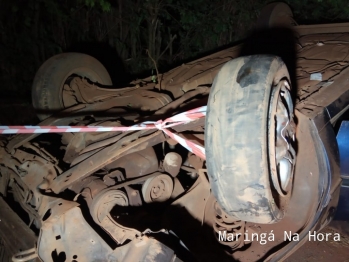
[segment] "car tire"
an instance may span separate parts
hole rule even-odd
[[[217,75],[211,88],[207,109],[205,137],[206,163],[211,186],[214,195],[225,212],[241,220],[257,223],[274,223],[283,218],[287,203],[287,199],[291,191],[295,159],[295,152],[292,145],[294,142],[293,105],[290,93],[289,76],[286,66],[279,57],[266,55],[256,55],[252,56],[240,57],[225,64]],[[283,106],[283,92],[286,92],[287,105]],[[289,121],[279,117],[281,113],[288,115]],[[287,108],[287,114],[283,108]],[[285,173],[284,164],[287,168]]]
[[[78,53],[63,53],[54,56],[47,60],[39,69],[34,78],[32,89],[32,99],[33,107],[36,109],[39,119],[42,120],[59,111],[65,108],[63,98],[63,87],[69,77],[73,75],[77,75],[87,78],[93,82],[97,82],[104,85],[112,85],[111,79],[105,67],[97,60],[89,55]]]
[[[295,22],[293,18],[293,13],[291,9],[286,3],[280,2],[275,2],[267,5],[263,7],[261,11],[258,19],[256,24],[256,28],[259,29],[282,28],[290,28],[295,25]]]

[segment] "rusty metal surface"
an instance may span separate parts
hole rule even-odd
[[[221,208],[217,202],[215,202],[214,207],[216,214],[215,221],[213,225],[214,230],[216,234],[217,240],[223,245],[227,246],[233,250],[238,249],[242,247],[246,244],[249,244],[249,241],[246,241],[245,236],[246,226],[246,222],[238,219],[234,217],[230,216]],[[236,235],[227,241],[219,241],[223,234],[227,234]]]
[[[334,24],[329,24],[309,25],[300,25],[294,28],[294,29],[300,36],[307,35],[325,33],[325,34],[342,33],[347,33],[349,29],[349,23],[338,23]]]
[[[0,237],[4,243],[7,253],[12,256],[21,250],[29,249],[34,247],[37,240],[37,238],[35,235],[22,220],[8,205],[3,199],[4,198],[0,197]]]
[[[321,35],[317,35],[316,37],[306,36],[299,39],[300,46],[298,52],[299,58],[297,61],[298,93],[300,102],[298,106],[310,104],[314,104],[319,106],[323,106],[326,99],[320,100],[312,95],[318,93],[320,94],[326,90],[332,90],[332,96],[340,96],[341,94],[336,89],[338,85],[344,84],[343,74],[345,75],[346,68],[349,62],[349,58],[347,52],[349,44],[349,34],[342,34],[340,35]],[[316,73],[319,78],[314,78]]]
[[[157,160],[154,149],[151,147],[147,148],[130,154],[128,154],[121,158],[105,166],[105,169],[111,172],[114,170],[122,170],[124,175],[124,179],[136,178],[147,174],[156,172],[158,170],[159,166],[158,160]]]
[[[164,202],[170,199],[171,196],[173,191],[174,186],[172,177],[166,174],[162,174],[160,173],[153,177],[146,180],[142,186],[142,192],[143,198],[146,203],[159,202]]]
[[[157,131],[157,132],[145,137],[140,138],[133,143],[123,146],[122,141],[121,140],[114,144],[103,149],[96,154],[91,156],[88,161],[86,161],[80,165],[76,165],[60,176],[52,183],[50,187],[53,192],[59,192],[68,187],[73,183],[80,179],[84,178],[106,165],[114,161],[118,158],[124,155],[138,151],[159,143],[165,140],[163,133],[161,131]],[[133,136],[134,140],[138,138],[138,131],[137,134]]]
[[[68,259],[74,261],[159,261],[165,261],[172,262],[176,258],[174,251],[157,241],[144,236],[138,238],[128,244],[113,250],[85,220],[78,205],[73,202],[58,202],[50,208],[51,214],[44,221],[41,230],[38,242],[38,255],[42,261],[50,261],[60,259]]]
[[[173,152],[167,153],[164,159],[163,164],[164,171],[165,171],[171,175],[172,177],[176,177],[178,175],[180,168],[182,164],[182,160],[181,156],[177,153]]]

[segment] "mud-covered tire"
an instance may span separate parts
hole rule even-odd
[[[282,60],[278,57],[266,55],[255,55],[235,59],[225,64],[216,77],[212,86],[208,102],[205,137],[206,162],[212,190],[218,202],[225,212],[242,220],[257,223],[275,223],[284,217],[284,211],[276,199],[270,172],[268,140],[273,131],[269,130],[270,122],[270,103],[273,91],[281,79],[289,81],[289,75],[286,67]]]
[[[77,75],[87,78],[93,82],[97,82],[104,85],[112,85],[111,79],[105,67],[97,60],[89,55],[78,53],[63,53],[54,56],[47,60],[39,69],[34,78],[32,89],[32,103],[40,120],[42,120],[48,117],[54,113],[64,109],[63,98],[63,86],[67,79],[72,75]]]

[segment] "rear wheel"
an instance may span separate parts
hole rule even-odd
[[[74,105],[74,100],[67,94],[65,92],[63,88],[70,76],[75,75],[87,78],[93,82],[97,82],[104,85],[112,85],[111,79],[105,67],[97,60],[89,55],[78,53],[63,53],[52,57],[45,62],[39,69],[35,76],[32,88],[32,102],[35,109],[40,120],[42,120],[59,111],[67,107]]]
[[[291,9],[286,3],[280,2],[275,2],[267,5],[262,9],[256,25],[257,29],[280,28],[288,28],[293,26],[296,24],[293,18],[293,13]]]
[[[289,75],[286,67],[280,58],[273,56],[258,55],[254,56],[242,57],[233,60],[224,65],[218,74],[213,84],[208,103],[205,138],[207,165],[212,191],[225,212],[242,220],[257,223],[273,223],[279,221],[283,216],[292,187],[292,182],[295,160],[295,152],[293,148],[294,137],[293,106],[290,91]]]

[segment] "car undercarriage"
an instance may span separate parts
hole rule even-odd
[[[244,43],[180,66],[159,76],[155,83],[151,77],[134,81],[124,88],[115,88],[96,78],[69,71],[58,100],[61,104],[53,105],[50,99],[56,99],[53,94],[46,94],[47,73],[54,63],[88,58],[81,54],[62,54],[53,58],[39,70],[33,88],[39,95],[33,100],[41,119],[40,128],[45,130],[56,125],[68,128],[64,133],[32,133],[2,136],[0,142],[0,194],[7,203],[15,203],[26,225],[35,232],[36,245],[25,253],[16,253],[13,261],[27,261],[38,257],[42,261],[239,261],[278,261],[287,257],[308,239],[308,232],[318,231],[326,225],[335,214],[341,182],[336,130],[348,108],[349,90],[346,84],[348,65],[349,24],[331,25],[299,26],[291,30],[295,42],[296,66],[289,77],[273,78],[272,87],[276,78],[287,85],[285,90],[280,87],[280,97],[274,110],[268,103],[267,112],[278,111],[284,105],[287,123],[280,127],[277,113],[275,119],[275,135],[288,136],[285,147],[291,152],[287,154],[286,180],[276,178],[262,188],[271,194],[266,203],[250,200],[261,192],[244,190],[249,186],[259,191],[261,183],[252,183],[244,187],[249,175],[236,175],[233,182],[224,179],[223,167],[233,168],[227,173],[245,174],[233,170],[256,165],[260,169],[258,162],[238,158],[244,155],[253,155],[242,139],[233,156],[223,151],[233,147],[228,140],[239,130],[233,126],[215,130],[221,120],[213,115],[213,86],[220,87],[219,81],[228,82],[230,77],[223,78],[224,69],[234,71],[228,66],[231,60],[240,72],[237,77],[240,90],[247,90],[241,83],[256,70],[261,75],[264,58],[273,65],[275,58],[246,52]],[[151,121],[155,122],[205,105],[209,107],[205,117],[192,119],[170,127],[170,131],[182,139],[206,148],[206,159],[192,152],[160,129],[101,132],[75,132],[73,127],[127,127]],[[222,131],[228,132],[215,151],[208,149],[211,137],[219,137]],[[266,206],[276,206],[280,212],[274,217],[263,212]],[[228,194],[234,190],[232,184],[236,185],[238,199],[229,201]],[[279,140],[275,138],[275,155],[285,154],[278,150]],[[243,209],[228,208],[231,203],[247,206]],[[242,127],[251,132],[250,139],[256,131],[252,125]],[[229,100],[218,113],[229,112]],[[209,159],[223,164],[215,170]],[[281,159],[275,166],[280,176],[282,163]],[[287,104],[287,91],[294,101]],[[251,86],[255,78],[250,78],[245,86]],[[243,100],[243,104],[253,105],[252,100]],[[227,194],[221,193],[226,183]],[[253,112],[246,115],[246,119],[251,119]],[[224,95],[219,98],[218,103],[223,103]],[[252,62],[251,69],[243,67]],[[268,143],[268,153],[273,148]],[[245,59],[238,68],[238,61]],[[288,91],[289,81],[293,89]],[[259,101],[255,108],[261,108]],[[217,179],[221,184],[213,184]],[[232,157],[223,163],[226,157]]]

